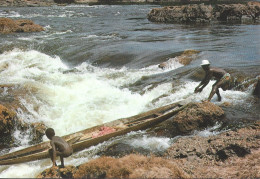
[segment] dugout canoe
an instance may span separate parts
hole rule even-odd
[[[133,131],[143,130],[151,127],[173,116],[186,107],[182,102],[174,103],[145,112],[131,117],[119,119],[100,125],[76,132],[68,135],[62,136],[64,139],[70,143],[73,149],[73,152],[77,152],[89,147],[100,143],[110,139],[110,138],[122,135],[127,133]],[[0,165],[8,165],[28,162],[47,158],[49,157],[48,150],[51,148],[49,140],[36,145],[23,149],[0,156]],[[100,130],[106,128],[111,130],[106,133],[102,134],[102,130]]]

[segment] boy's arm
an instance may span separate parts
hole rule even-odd
[[[53,141],[50,142],[52,143],[50,143],[53,151],[52,155],[54,156],[52,156],[53,162],[53,167],[56,166],[56,149],[55,145]]]

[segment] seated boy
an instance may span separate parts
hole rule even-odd
[[[53,163],[53,166],[51,167],[57,166],[56,161],[56,156],[60,156],[61,163],[61,167],[64,168],[64,157],[68,157],[68,156],[72,155],[73,151],[72,147],[62,138],[58,136],[55,136],[55,134],[54,129],[50,128],[48,128],[45,132],[46,136],[51,140],[50,142],[52,149],[49,150],[49,152],[51,159]]]

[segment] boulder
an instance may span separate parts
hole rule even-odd
[[[16,113],[10,110],[4,106],[0,104],[0,134],[1,136],[0,141],[2,144],[7,143],[8,143],[13,140],[12,136],[11,136],[14,130],[16,123],[20,123],[17,118]]]
[[[158,65],[158,67],[163,69],[171,67],[172,64],[174,64],[174,62],[178,62],[183,65],[187,65],[191,63],[192,60],[196,59],[197,54],[201,51],[193,50],[186,50],[179,56],[174,57],[176,58],[170,58],[169,60]]]
[[[203,102],[201,103],[189,103],[186,108],[181,111],[176,115],[174,117],[163,122],[158,125],[150,130],[150,132],[154,132],[159,136],[176,137],[174,136],[180,135],[184,135],[189,134],[195,130],[200,130],[208,127],[213,125],[218,121],[222,120],[224,115],[224,111],[218,106],[210,102]]]
[[[33,23],[33,21],[29,20],[22,19],[18,20],[13,20],[9,18],[0,18],[0,33],[6,34],[10,33],[21,32],[37,32],[44,31],[44,28],[41,26]]]
[[[42,137],[45,135],[45,131],[47,127],[42,123],[31,123],[31,124],[23,122],[22,120],[18,119],[16,112],[13,111],[6,107],[1,104],[0,105],[0,136],[1,134],[0,143],[5,147],[10,147],[14,144],[15,140],[13,136],[14,130],[18,130],[23,134],[24,132],[28,134],[28,130],[31,136],[31,140],[30,144],[34,144],[38,143],[42,141]]]
[[[249,2],[246,4],[217,4],[214,6],[210,5],[198,4],[193,4],[177,6],[169,6],[161,8],[156,8],[152,9],[148,15],[148,19],[153,22],[180,23],[192,22],[199,23],[208,23],[214,21],[237,22],[254,22],[259,21],[260,7],[260,2]]]
[[[76,170],[76,167],[74,166],[65,166],[64,168],[56,167],[49,168],[40,173],[37,177],[38,178],[72,178],[73,174]]]

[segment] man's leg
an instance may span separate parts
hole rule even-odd
[[[213,84],[211,92],[208,98],[208,101],[212,101],[211,100],[213,96],[216,92],[217,89],[215,84],[214,86]]]
[[[221,99],[221,96],[219,92],[219,89],[217,87],[216,92],[216,93],[218,97],[218,101],[221,101],[222,97]]]
[[[60,156],[61,164],[61,168],[64,168],[64,157]]]

